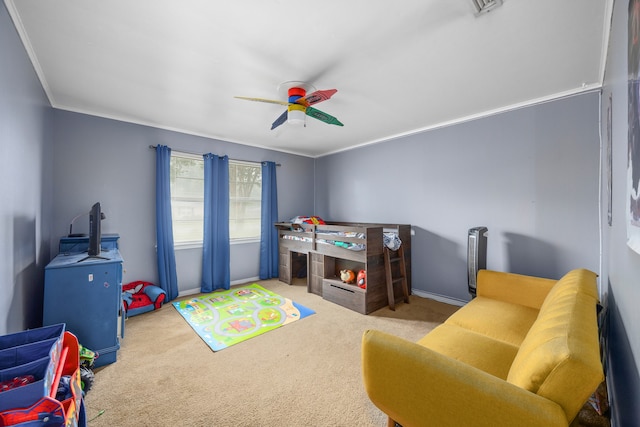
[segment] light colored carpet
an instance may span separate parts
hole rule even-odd
[[[397,304],[395,312],[385,308],[366,316],[324,300],[319,296],[307,292],[304,280],[291,286],[276,280],[255,282],[262,286],[316,311],[312,316],[218,352],[213,352],[201,339],[171,305],[167,304],[162,309],[130,318],[126,322],[125,336],[116,363],[97,369],[95,382],[85,399],[89,427],[170,426],[386,426],[386,417],[368,399],[362,383],[360,363],[360,343],[363,332],[368,329],[378,329],[415,341],[442,322],[459,308],[412,295],[410,304]]]

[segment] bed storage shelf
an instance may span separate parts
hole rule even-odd
[[[393,232],[402,242],[407,270],[407,283],[410,291],[411,287],[411,226],[402,224],[380,224],[337,222],[329,222],[325,224],[308,224],[276,223],[279,240],[279,279],[290,285],[301,269],[306,268],[307,290],[328,300],[364,314],[368,314],[387,305],[388,299],[384,261],[384,250],[383,233]],[[356,274],[360,270],[367,271],[367,286],[364,290],[353,284],[343,283],[338,276],[343,269],[353,270]],[[394,295],[402,295],[402,289],[395,289]]]

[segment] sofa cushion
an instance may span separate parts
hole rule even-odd
[[[478,272],[477,295],[479,296],[503,301],[526,306],[539,310],[549,291],[557,282],[556,280],[518,274],[501,272],[489,270],[481,270]]]
[[[599,300],[596,282],[597,276],[594,272],[584,269],[577,269],[569,272],[557,282],[549,292],[542,305],[539,311],[543,312],[546,306],[556,304],[557,299],[563,295],[573,295],[577,293],[582,293],[591,297],[597,301]]]
[[[483,297],[476,297],[446,320],[446,324],[456,325],[500,341],[517,346],[521,344],[538,315],[538,310],[520,305]]]
[[[558,281],[545,300],[536,321],[523,341],[510,369],[506,381],[554,401],[561,405],[567,415],[568,421],[574,418],[580,408],[603,379],[602,366],[600,361],[596,312],[597,292],[595,274],[586,270],[574,270]]]
[[[437,327],[417,342],[420,345],[479,369],[504,380],[506,379],[511,365],[518,351],[518,347],[457,326],[444,323]]]

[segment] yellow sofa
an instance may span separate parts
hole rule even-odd
[[[390,427],[396,422],[404,427],[423,426],[445,427],[450,426],[519,426],[568,426],[603,379],[598,336],[596,309],[598,297],[595,273],[581,268],[570,272],[559,280],[554,280],[481,269],[478,275],[476,297],[416,343],[376,330],[365,331],[362,341],[362,365],[365,388],[372,402],[389,417]]]

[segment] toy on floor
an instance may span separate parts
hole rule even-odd
[[[157,309],[161,307],[166,298],[166,292],[159,287],[149,282],[139,281],[134,281],[123,286],[123,300],[127,317],[133,316]]]
[[[79,344],[80,371],[81,381],[81,387],[84,394],[86,394],[91,388],[95,380],[95,375],[93,371],[94,366],[94,362],[99,356],[98,352],[95,352]]]

